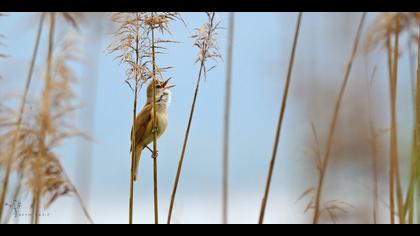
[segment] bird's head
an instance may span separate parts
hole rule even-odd
[[[169,106],[169,105],[171,101],[171,89],[176,86],[174,85],[169,85],[169,82],[171,78],[170,78],[165,81],[155,80],[155,85],[156,89],[155,93],[156,103],[159,104]],[[149,85],[147,91],[147,98],[148,102],[152,103],[153,101],[153,80]]]

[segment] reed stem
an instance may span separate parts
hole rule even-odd
[[[364,12],[361,17],[360,21],[355,38],[352,53],[348,62],[345,74],[341,86],[338,97],[336,101],[332,118],[332,122],[330,126],[328,137],[326,145],[326,153],[322,162],[321,166],[319,179],[316,191],[313,222],[314,224],[318,224],[320,219],[321,211],[321,203],[322,193],[324,182],[326,172],[330,158],[331,158],[332,146],[335,130],[337,125],[338,117],[344,95],[348,82],[354,60],[356,56],[359,43],[366,15]]]
[[[283,121],[287,103],[287,101],[291,79],[292,71],[294,63],[295,55],[300,29],[302,16],[303,14],[301,11],[298,16],[297,20],[292,49],[290,57],[289,65],[286,80],[286,82],[283,94],[282,101],[275,139],[274,144],[272,155],[269,167],[268,173],[264,195],[261,206],[259,218],[259,224],[263,224],[265,215],[266,207],[268,199],[269,192],[270,190],[272,177],[276,159],[280,137]]]
[[[203,49],[201,51],[201,56],[199,73],[197,79],[192,103],[188,121],[183,143],[181,154],[178,165],[177,171],[171,196],[170,204],[168,214],[167,220],[167,224],[171,224],[173,209],[175,201],[178,186],[181,173],[187,145],[191,127],[193,117],[195,109],[197,97],[198,97],[199,88],[202,77],[203,72],[205,72],[205,59],[208,48],[208,45],[203,45]],[[212,29],[213,27],[215,14],[213,14],[210,19],[209,25],[210,24],[209,28]],[[211,35],[211,30],[208,30],[207,39],[209,39]]]
[[[375,126],[374,120],[375,120],[372,109],[372,100],[371,87],[371,83],[367,82],[367,97],[369,121],[369,132],[371,137],[370,144],[372,155],[372,171],[373,177],[372,175],[373,197],[373,209],[372,216],[374,224],[378,224],[379,198],[379,169],[378,171],[379,154],[378,156],[379,150],[378,135]],[[376,71],[375,67],[372,76],[371,81],[373,81]]]
[[[223,224],[228,224],[228,207],[229,209],[228,201],[229,197],[228,193],[229,187],[229,148],[230,126],[230,119],[231,101],[232,79],[233,42],[234,38],[234,14],[232,11],[229,15],[228,37],[227,62],[226,78],[225,103],[224,124],[223,147],[223,167],[222,165],[223,173],[223,186],[222,190],[223,194],[222,199],[223,204],[222,209],[222,220]]]
[[[417,209],[417,223],[420,223],[420,26],[419,24],[418,43],[418,49],[417,54],[418,58],[417,71],[417,76],[416,97],[416,152],[417,150],[416,157],[416,175],[417,187],[415,192],[416,196],[416,201],[415,206]]]
[[[171,224],[173,208],[175,201],[176,194],[182,169],[184,159],[190,131],[192,121],[194,112],[200,84],[202,72],[204,67],[204,63],[202,61],[200,68],[195,90],[189,118],[187,127],[182,148],[181,155],[178,165],[177,172],[172,192],[167,222],[167,224]]]
[[[401,181],[400,173],[399,169],[398,146],[398,140],[397,117],[397,92],[398,70],[399,44],[400,17],[397,12],[396,23],[396,30],[395,35],[393,57],[392,72],[391,85],[390,83],[391,93],[391,132],[390,145],[391,163],[393,171],[392,176],[396,184],[398,213],[400,223],[405,224],[404,209]]]
[[[13,137],[10,151],[6,159],[6,172],[3,181],[3,186],[1,195],[0,200],[0,223],[3,219],[3,210],[8,189],[10,173],[11,173],[12,159],[15,153],[17,144],[20,136],[21,126],[23,118],[23,113],[24,115],[26,101],[32,79],[34,69],[39,47],[41,35],[42,34],[43,22],[45,17],[45,13],[42,13],[39,21],[34,48],[30,65],[27,77],[21,102],[19,107],[19,111],[17,120],[16,125],[16,130]]]
[[[395,198],[394,193],[395,189],[394,176],[394,168],[392,154],[391,149],[390,147],[389,172],[389,196],[390,222],[391,224],[395,224]],[[387,38],[386,43],[387,51],[388,69],[390,85],[390,94],[392,94],[392,87],[391,89],[393,72],[392,73],[393,67],[392,69],[393,61],[392,55],[391,38],[391,34],[390,29],[388,29],[387,34]],[[393,103],[392,98],[390,95],[390,104],[392,104]]]
[[[154,27],[152,24],[151,29],[152,39],[152,52],[153,82],[153,132],[153,168],[154,198],[154,220],[155,224],[159,224],[158,215],[158,185],[157,160],[158,156],[157,143],[157,128],[158,130],[156,116],[157,118],[156,101],[156,72],[155,49],[155,42],[154,31]],[[152,19],[153,17],[153,12],[152,14]]]
[[[131,138],[132,139],[131,146],[132,153],[131,154],[131,170],[130,179],[129,212],[129,224],[133,224],[133,218],[134,198],[134,177],[136,173],[135,174],[136,158],[135,156],[136,152],[136,137],[135,124],[137,112],[137,102],[138,94],[139,80],[138,75],[136,72],[135,77],[134,97],[133,100],[133,116]],[[137,32],[135,40],[136,46],[135,50],[136,56],[136,57],[135,61],[137,66],[139,63],[139,36]]]

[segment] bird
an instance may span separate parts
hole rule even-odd
[[[156,120],[156,139],[160,138],[165,131],[168,125],[168,108],[171,102],[171,88],[175,87],[175,85],[169,85],[170,77],[167,81],[154,80],[149,84],[147,90],[147,100],[142,110],[136,117],[134,128],[132,128],[131,132],[135,131],[135,139],[132,135],[131,146],[135,145],[135,164],[134,181],[137,181],[138,170],[141,156],[144,149],[149,147],[147,146],[153,142],[154,137],[153,130],[154,104],[153,93],[154,95],[153,86],[153,81],[155,82]]]

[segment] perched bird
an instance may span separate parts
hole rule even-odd
[[[141,112],[137,115],[134,128],[135,134],[135,140],[132,140],[132,145],[134,141],[135,147],[135,169],[134,180],[136,180],[141,156],[142,152],[149,144],[153,142],[153,119],[154,115],[153,84],[153,80],[149,85],[147,89],[147,99],[146,103]],[[170,89],[174,87],[174,85],[170,86],[168,84],[170,79],[163,81],[155,80],[156,86],[155,96],[156,106],[156,138],[159,138],[165,131],[167,127],[168,123],[168,112],[167,110],[170,104],[171,100],[171,93]]]

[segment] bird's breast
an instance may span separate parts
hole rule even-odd
[[[166,112],[158,112],[157,115],[157,120],[158,132],[158,136],[161,136],[165,131],[168,125],[168,117]]]

